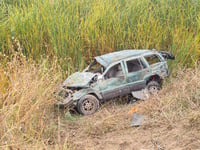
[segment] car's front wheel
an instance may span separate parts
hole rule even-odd
[[[86,95],[80,99],[77,104],[77,109],[80,114],[85,115],[90,115],[94,113],[98,110],[99,106],[99,101],[95,96],[91,95]]]

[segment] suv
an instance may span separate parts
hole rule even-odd
[[[134,97],[134,92],[140,91],[145,88],[151,94],[158,92],[160,90],[163,78],[167,77],[169,74],[168,65],[166,59],[174,59],[174,57],[171,53],[162,51],[150,50],[124,50],[110,53],[95,57],[93,62],[85,69],[81,72],[77,72],[68,77],[63,83],[59,89],[56,95],[58,101],[57,105],[61,107],[76,107],[79,113],[84,115],[88,115],[92,114],[98,110],[99,104],[107,100],[120,96],[131,94],[131,92]]]

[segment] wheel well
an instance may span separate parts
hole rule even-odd
[[[162,84],[162,80],[160,76],[158,75],[152,75],[154,76],[150,76],[146,83],[146,85],[151,81],[156,81],[160,84]]]
[[[99,100],[100,102],[100,99],[96,93],[89,93],[87,94],[92,95],[96,97],[98,101]]]

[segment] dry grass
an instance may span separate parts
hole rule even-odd
[[[13,55],[11,60],[0,69],[1,82],[4,86],[1,87],[0,121],[1,126],[0,133],[0,148],[3,149],[67,149],[139,149],[143,148],[152,149],[170,149],[177,148],[186,149],[184,148],[192,149],[199,148],[200,141],[199,128],[200,121],[199,116],[200,116],[199,105],[200,84],[199,80],[200,72],[198,65],[193,69],[178,69],[174,77],[171,77],[168,82],[164,84],[164,87],[158,96],[144,102],[140,101],[134,104],[128,105],[125,104],[126,100],[122,100],[116,99],[103,104],[98,112],[91,116],[80,116],[77,114],[70,115],[66,110],[60,113],[53,108],[54,100],[52,94],[56,86],[60,82],[61,76],[61,70],[52,63],[52,67],[48,67],[48,64],[44,59],[40,65],[36,65],[33,61],[27,61],[25,57],[18,52]],[[127,113],[134,107],[138,107],[138,112],[148,116],[148,120],[145,125],[137,128],[130,127],[130,117]]]
[[[200,113],[199,109],[200,81],[199,83],[200,69],[197,63],[193,69],[178,69],[175,74],[171,77],[157,97],[152,98],[144,102],[140,101],[134,104],[128,105],[125,104],[125,99],[120,100],[116,99],[103,104],[98,112],[91,116],[80,116],[76,114],[70,115],[68,111],[58,112],[54,107],[55,101],[52,94],[56,86],[60,83],[61,78],[61,69],[57,66],[57,62],[49,65],[47,60],[40,61],[40,65],[36,64],[31,60],[28,61],[20,52],[20,44],[16,48],[14,44],[13,49],[17,48],[18,52],[13,52],[12,59],[0,55],[1,62],[5,62],[0,65],[0,77],[1,84],[0,93],[0,123],[1,127],[0,132],[0,148],[3,149],[67,149],[139,149],[143,148],[154,149],[160,149],[185,148],[192,149],[199,148],[200,140],[199,129],[200,119],[199,120]],[[139,113],[146,114],[149,119],[144,126],[137,128],[130,128],[130,117],[128,113],[133,107],[137,107]],[[170,141],[171,145],[168,144]]]
[[[54,103],[55,101],[52,95],[54,89],[61,79],[61,73],[60,69],[53,64],[49,68],[47,61],[43,60],[41,64],[39,65],[34,64],[34,61],[27,61],[25,57],[19,52],[13,54],[12,59],[6,64],[0,69],[1,84],[2,83],[4,87],[0,89],[1,96],[0,97],[0,123],[1,127],[0,132],[0,149],[18,149],[16,148],[28,149],[32,148],[34,149],[41,148],[45,148],[51,144],[57,145],[57,118],[54,112]]]
[[[200,69],[196,63],[196,67],[193,69],[178,69],[176,74],[175,77],[171,78],[169,82],[163,89],[160,93],[158,97],[157,97],[150,103],[147,102],[145,110],[147,110],[147,113],[151,115],[155,120],[165,119],[168,123],[172,123],[180,119],[186,119],[199,118],[195,115],[198,115],[200,113],[199,109],[200,103],[200,80],[199,82],[200,76]]]

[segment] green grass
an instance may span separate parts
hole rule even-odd
[[[176,56],[176,61],[172,63],[175,65],[183,65],[193,66],[194,62],[199,59],[200,51],[200,2],[197,0],[175,0],[133,0],[77,0],[73,1],[59,0],[19,0],[11,1],[1,2],[0,17],[0,51],[8,55],[12,54],[12,37],[17,38],[22,46],[23,52],[26,56],[31,57],[38,61],[41,59],[41,55],[47,56],[53,59],[54,56],[57,56],[59,64],[70,73],[75,70],[82,69],[89,61],[94,56],[105,53],[123,49],[160,49],[173,52]]]

